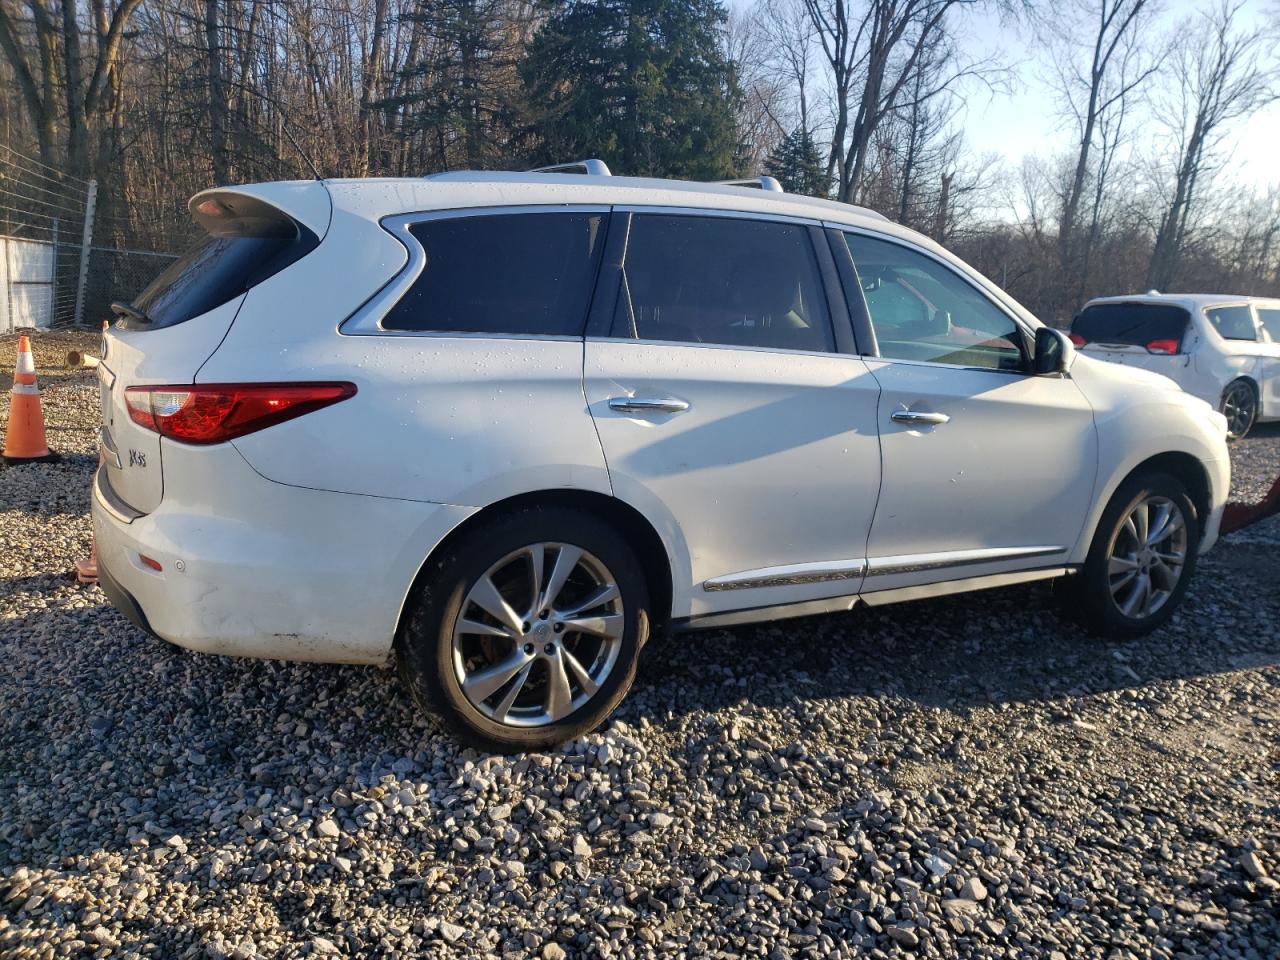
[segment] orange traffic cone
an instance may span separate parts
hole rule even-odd
[[[29,337],[23,334],[19,339],[17,364],[12,391],[8,425],[3,453],[4,462],[11,464],[54,461],[59,457],[47,447],[44,421]]]

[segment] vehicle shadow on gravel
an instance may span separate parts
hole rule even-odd
[[[1280,662],[1280,642],[1275,631],[1250,627],[1271,623],[1280,612],[1280,565],[1269,547],[1235,544],[1202,557],[1197,578],[1185,605],[1166,628],[1139,640],[1119,643],[1093,636],[1063,613],[1048,583],[1012,587],[961,596],[926,600],[746,628],[659,638],[646,648],[634,693],[670,688],[693,699],[701,709],[728,708],[745,700],[760,706],[777,706],[790,701],[852,696],[905,697],[921,705],[953,709],[1084,696],[1166,680],[1184,679]],[[1221,588],[1224,578],[1233,581],[1229,590]]]
[[[29,587],[43,591],[33,608],[7,621],[3,652],[11,678],[23,677],[24,707],[8,711],[0,731],[0,757],[42,751],[55,742],[73,758],[60,766],[76,768],[98,795],[130,796],[144,783],[149,798],[117,823],[114,836],[85,837],[74,824],[43,820],[59,787],[34,775],[12,797],[27,838],[18,844],[56,857],[128,846],[143,828],[200,836],[211,824],[168,814],[193,789],[211,796],[246,798],[271,789],[296,794],[302,813],[329,800],[335,782],[374,784],[387,773],[416,774],[442,760],[481,759],[414,712],[393,671],[357,667],[245,660],[196,654],[169,645],[127,624],[96,590],[85,594],[55,578],[31,577]],[[954,713],[999,704],[1063,701],[1063,720],[1070,720],[1069,700],[1114,690],[1280,663],[1280,643],[1273,625],[1280,608],[1275,561],[1261,562],[1271,547],[1237,544],[1207,556],[1186,605],[1168,628],[1123,646],[1095,639],[1060,615],[1048,585],[1026,586],[754,627],[656,638],[646,647],[636,683],[615,718],[674,739],[670,746],[679,754],[687,716],[723,713],[725,725],[745,711],[794,708],[842,697],[874,704],[901,698],[942,712],[940,723],[956,724]],[[111,683],[103,681],[103,649],[110,649]],[[846,744],[877,733],[847,730]],[[113,770],[99,770],[102,755],[115,758]],[[294,779],[300,766],[313,771],[302,783]],[[109,645],[84,642],[87,636],[109,638]],[[0,835],[0,850],[19,839]],[[0,675],[6,697],[16,690]]]

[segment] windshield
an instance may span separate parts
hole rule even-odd
[[[1073,319],[1071,334],[1089,343],[1104,343],[1143,346],[1158,340],[1176,341],[1180,348],[1190,317],[1186,309],[1174,305],[1133,302],[1097,304],[1087,307]]]

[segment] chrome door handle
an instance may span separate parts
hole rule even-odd
[[[940,425],[949,422],[950,417],[944,413],[902,410],[891,413],[891,418],[894,422],[911,425]]]
[[[644,412],[675,413],[686,411],[690,406],[689,402],[676,398],[650,398],[628,397],[609,398],[608,405],[611,410],[627,413]]]

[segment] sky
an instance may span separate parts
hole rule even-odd
[[[1003,27],[993,12],[976,17],[968,28],[966,47],[974,56],[1002,52],[1002,62],[1016,62],[1008,94],[971,91],[962,121],[966,142],[977,155],[992,153],[1005,157],[1015,169],[1026,155],[1045,155],[1073,149],[1074,126],[1058,114],[1052,92],[1044,81],[1043,52],[1035,48],[1028,37]],[[1247,189],[1263,190],[1280,182],[1280,103],[1272,103],[1269,107],[1233,123],[1222,145],[1232,156],[1225,172]],[[1160,30],[1170,30],[1185,18],[1208,7],[1213,0],[1165,0],[1158,24]],[[1260,26],[1267,16],[1280,16],[1280,6],[1271,6],[1264,0],[1246,0],[1241,14]],[[1154,123],[1138,129],[1137,144],[1159,133]]]
[[[1007,92],[992,93],[975,85],[967,91],[961,124],[968,149],[976,155],[998,154],[1015,171],[1027,155],[1048,156],[1073,149],[1074,126],[1058,113],[1052,92],[1045,81],[1044,50],[1036,46],[1028,32],[1002,24],[994,10],[966,16],[963,46],[974,59],[997,54],[999,63],[1013,66]],[[1223,143],[1231,158],[1224,171],[1246,189],[1261,191],[1280,184],[1280,102],[1233,123]],[[1213,5],[1217,0],[1157,0],[1161,5],[1157,30],[1173,30],[1181,20]],[[1260,26],[1267,17],[1280,17],[1280,0],[1245,0],[1242,15]],[[1158,128],[1151,123],[1135,130],[1138,150],[1159,133]],[[742,12],[753,6],[753,0],[728,0],[731,7]]]

